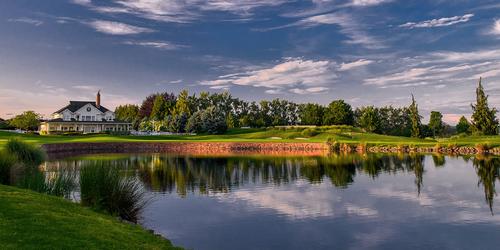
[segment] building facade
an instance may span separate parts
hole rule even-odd
[[[89,101],[72,101],[66,106],[60,109],[52,114],[52,119],[41,122],[40,128],[39,130],[40,134],[54,134],[71,132],[87,134],[90,133],[99,133],[113,131],[130,131],[132,128],[132,124],[124,121],[119,121],[115,119],[115,113],[102,106],[100,93],[98,91],[95,102]]]

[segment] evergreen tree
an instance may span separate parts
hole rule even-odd
[[[167,106],[164,98],[162,95],[158,94],[155,98],[153,104],[152,110],[151,113],[150,118],[154,120],[159,121],[163,120],[166,114],[167,108]]]
[[[186,115],[191,116],[192,112],[190,107],[190,105],[191,107],[189,94],[187,90],[182,90],[179,94],[176,101],[175,105],[172,110],[172,115],[179,115],[183,113],[188,114]]]
[[[174,133],[184,133],[188,119],[188,117],[186,113],[182,113],[180,114],[171,116],[168,123],[168,131]]]
[[[127,104],[125,105],[121,105],[115,108],[115,118],[120,121],[133,122],[137,121],[138,120],[139,114],[139,108],[137,105]]]
[[[441,113],[437,111],[431,111],[430,120],[428,126],[432,133],[432,136],[436,137],[436,135],[441,135],[443,132],[444,128],[444,124],[442,120],[442,116],[443,117]]]
[[[193,113],[193,114],[187,121],[187,123],[185,128],[186,132],[191,133],[203,133],[202,119],[202,115],[204,111],[205,110],[200,110]]]
[[[216,107],[212,106],[205,109],[201,115],[201,125],[202,123],[203,132],[210,134],[221,134],[225,133],[227,129],[226,118],[224,115],[225,114],[216,108]]]
[[[410,106],[409,107],[410,116],[411,124],[411,136],[417,138],[421,137],[421,116],[419,115],[418,106],[412,93],[412,102]]]
[[[480,78],[478,86],[476,90],[476,105],[470,104],[473,110],[472,121],[472,127],[474,132],[479,134],[486,135],[496,135],[497,133],[499,123],[496,118],[496,114],[497,110],[494,108],[489,109],[488,102],[488,97],[485,93],[481,82],[481,78]]]
[[[458,134],[465,133],[469,133],[470,131],[470,124],[468,120],[463,116],[462,116],[459,121],[457,125],[456,126],[456,130]]]

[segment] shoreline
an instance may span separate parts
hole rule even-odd
[[[63,158],[66,156],[71,156],[76,153],[83,154],[108,153],[168,153],[179,154],[223,156],[238,155],[259,155],[282,156],[325,156],[332,153],[434,153],[450,155],[464,155],[485,154],[500,155],[500,148],[489,148],[482,146],[475,147],[450,145],[446,146],[437,145],[433,146],[420,146],[404,145],[386,146],[368,145],[364,143],[333,143],[333,144],[317,142],[88,142],[81,142],[77,143],[54,143],[41,145],[41,148],[48,154],[54,158]]]

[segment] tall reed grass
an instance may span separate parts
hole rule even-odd
[[[64,197],[70,199],[71,193],[77,188],[76,177],[76,173],[68,170],[61,170],[55,173],[50,173],[46,174],[36,167],[25,167],[21,176],[16,182],[15,185],[21,188],[29,189],[37,192],[51,195]]]
[[[11,154],[16,158],[18,162],[28,165],[39,165],[44,161],[46,157],[45,152],[41,149],[31,144],[29,144],[18,139],[10,139],[5,146],[5,150],[7,154]]]
[[[11,179],[12,169],[15,164],[16,161],[14,157],[10,155],[3,151],[0,151],[0,184],[6,185],[10,185],[11,183]]]
[[[98,210],[103,210],[113,215],[116,215],[127,221],[137,222],[138,219],[147,202],[145,197],[146,193],[138,181],[133,178],[122,175],[118,167],[104,162],[99,163],[92,163],[81,168],[80,173],[80,189],[81,201],[84,206],[88,206]]]

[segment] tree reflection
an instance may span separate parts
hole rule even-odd
[[[197,192],[203,194],[228,192],[232,189],[248,184],[262,184],[271,183],[277,186],[303,179],[311,183],[320,183],[328,179],[336,188],[346,188],[354,182],[356,174],[365,174],[375,179],[382,173],[413,172],[416,177],[416,184],[419,194],[423,181],[424,166],[423,162],[424,156],[420,155],[405,155],[369,154],[365,155],[351,154],[344,155],[332,155],[328,157],[218,157],[214,158],[206,157],[178,156],[155,155],[151,156],[138,156],[135,163],[138,167],[138,176],[143,182],[146,188],[156,192],[175,192],[182,197],[191,192]]]
[[[353,184],[357,175],[366,175],[373,179],[377,178],[382,174],[410,173],[414,175],[417,194],[420,195],[424,183],[425,163],[425,155],[419,154],[333,154],[327,157],[285,157],[261,156],[208,157],[177,155],[166,155],[154,154],[152,155],[134,155],[98,156],[46,163],[41,167],[46,174],[58,172],[62,169],[71,169],[75,171],[83,165],[98,161],[109,161],[113,166],[117,166],[123,169],[124,173],[134,175],[141,180],[146,189],[156,192],[171,193],[176,192],[181,198],[191,193],[209,194],[214,193],[226,193],[232,190],[249,184],[256,185],[272,184],[278,186],[303,180],[313,184],[329,181],[335,188],[347,188]],[[495,182],[500,179],[500,158],[491,156],[462,157],[468,163],[472,162],[479,180],[477,185],[483,188],[486,202],[492,212],[494,199],[496,195]],[[437,168],[447,163],[443,155],[432,155],[432,161]]]
[[[500,158],[493,157],[487,156],[478,156],[473,159],[473,164],[479,179],[478,186],[482,185],[484,189],[485,199],[489,206],[491,212],[493,213],[493,202],[496,195],[495,184],[496,180],[499,178],[500,164]]]

